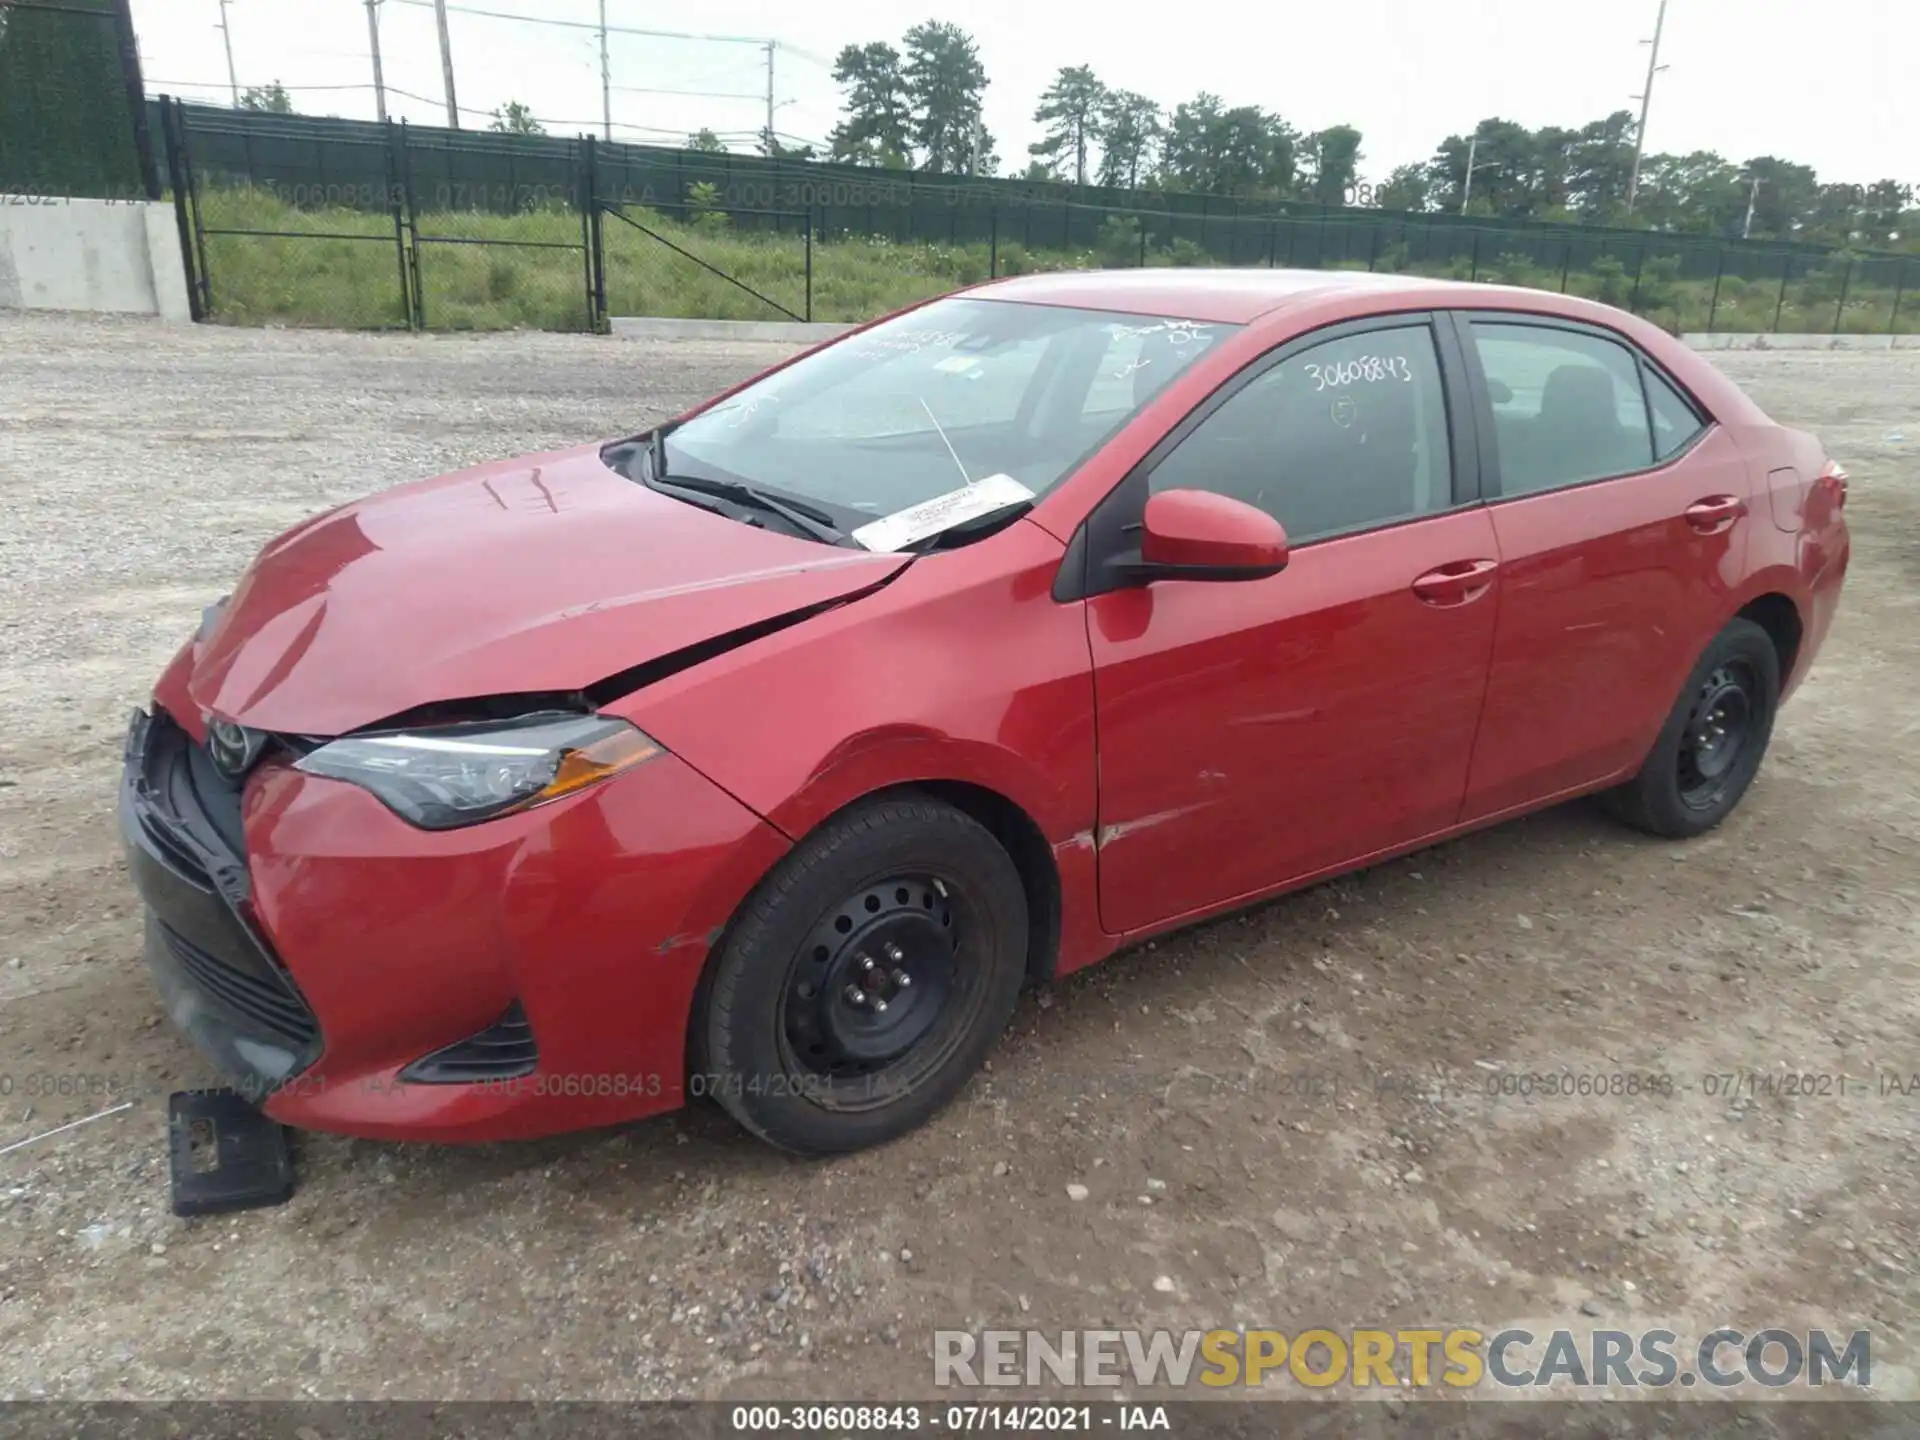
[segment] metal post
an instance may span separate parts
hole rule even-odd
[[[1146,269],[1147,261],[1148,234],[1143,217],[1136,216],[1136,222],[1139,226],[1139,266]]]
[[[1857,259],[1850,259],[1843,277],[1832,332],[1835,336],[1841,333],[1843,314]]]
[[[1370,239],[1368,263],[1368,270],[1370,274],[1375,271],[1378,257],[1380,233],[1379,228],[1376,224],[1370,230]]]
[[[1473,233],[1473,237],[1470,280],[1477,283],[1480,258],[1481,233],[1477,228]]]
[[[182,160],[192,217],[194,252],[196,256],[201,318],[208,318],[214,314],[213,301],[207,256],[205,230],[198,174],[193,165],[191,152],[187,144],[187,130],[183,104],[176,99],[176,125],[180,136]]]
[[[997,264],[998,260],[998,248],[999,208],[997,202],[990,207],[990,279],[998,278]]]
[[[1639,249],[1636,261],[1633,286],[1628,309],[1637,315],[1641,288],[1641,281],[1649,245],[1643,243]]]
[[[1655,79],[1660,70],[1658,58],[1668,0],[1660,0],[1655,33],[1651,43],[1648,72],[1642,95],[1638,97],[1642,103],[1636,134],[1635,150],[1630,176],[1626,207],[1629,214],[1633,211],[1636,201],[1644,149],[1644,142]]]
[[[1277,248],[1277,222],[1269,220],[1268,225],[1268,243],[1266,263],[1268,269],[1274,268]]]
[[[599,317],[595,302],[596,288],[596,260],[593,243],[593,215],[596,205],[594,197],[597,187],[594,178],[594,154],[595,138],[590,134],[584,134],[581,141],[581,162],[577,180],[581,221],[585,290],[585,302],[589,333],[599,333]]]
[[[370,51],[378,119],[383,123],[387,123],[389,118],[384,81],[378,22],[378,0],[366,0],[370,45]]]
[[[192,240],[191,204],[183,143],[180,136],[177,101],[164,95],[160,100],[162,135],[170,187],[172,191],[178,232],[186,274],[187,288],[191,318],[197,322],[204,320],[195,267],[195,252]]]
[[[1726,247],[1723,243],[1717,249],[1717,263],[1706,333],[1714,333],[1717,317],[1717,308],[1726,262]]]
[[[1778,333],[1784,306],[1785,297],[1792,270],[1792,255],[1790,252],[1783,257],[1783,274],[1771,333]]]
[[[445,0],[434,0],[439,45],[442,64],[445,99],[449,128],[460,129],[459,111],[457,103],[454,66],[451,51],[449,27]]]
[[[408,238],[408,257],[413,293],[413,322],[416,329],[424,330],[426,326],[423,283],[416,209],[413,197],[409,122],[401,120],[399,130],[400,159],[402,179],[401,187]]]
[[[606,0],[599,0],[598,14],[599,20],[598,30],[600,65],[603,96],[603,137],[608,143],[612,143],[611,98],[611,79]]]
[[[240,96],[231,40],[230,25],[227,10],[230,0],[219,0],[219,16],[218,27],[222,33],[233,108],[239,109],[240,104]]]
[[[1889,323],[1889,335],[1897,333],[1897,323],[1904,292],[1907,266],[1908,262],[1902,259],[1896,278],[1896,290],[1893,308]]]
[[[393,224],[403,315],[410,330],[417,328],[415,323],[413,287],[410,276],[404,206],[404,190],[400,179],[401,169],[394,149],[400,133],[390,120],[383,120],[386,146],[389,210]]]
[[[810,203],[806,212],[805,258],[805,298],[804,307],[805,319],[809,324],[812,320],[813,270],[813,237],[814,227],[813,208]]]

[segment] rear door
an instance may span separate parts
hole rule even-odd
[[[1743,456],[1693,399],[1625,338],[1609,330],[1546,317],[1491,312],[1455,316],[1479,396],[1484,484],[1502,566],[1492,664],[1462,819],[1482,819],[1626,774],[1639,765],[1742,574],[1750,525],[1751,481]]]
[[[1170,489],[1212,490],[1267,510],[1289,530],[1289,567],[1268,579],[1226,583],[1166,581],[1092,594],[1087,611],[1095,671],[1099,767],[1098,851],[1101,918],[1109,932],[1127,933],[1345,865],[1452,825],[1462,802],[1493,636],[1496,571],[1492,526],[1475,493],[1474,432],[1451,328],[1426,315],[1384,317],[1307,336],[1255,362],[1182,423],[1089,520],[1089,551],[1124,548],[1149,494]]]

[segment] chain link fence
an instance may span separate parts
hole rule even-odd
[[[127,0],[0,0],[0,194],[119,200],[160,198],[150,122]]]
[[[1153,204],[1121,203],[1128,192],[1035,187],[556,138],[260,114],[166,102],[196,233],[197,282],[208,316],[239,321],[429,328],[603,329],[608,315],[857,321],[922,298],[998,276],[1071,268],[1210,265],[1363,270],[1504,283],[1582,295],[1638,313],[1675,332],[1920,333],[1920,257],[1662,232],[1523,223],[1321,206],[1244,207],[1219,197],[1153,195]]]

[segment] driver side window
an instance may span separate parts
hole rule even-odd
[[[1223,494],[1263,509],[1282,522],[1292,544],[1375,527],[1447,509],[1452,505],[1452,474],[1443,384],[1431,326],[1422,323],[1369,330],[1310,347],[1259,374],[1205,419],[1149,475],[1150,490],[1197,489]]]

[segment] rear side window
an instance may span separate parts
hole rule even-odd
[[[1448,508],[1452,505],[1452,474],[1443,384],[1430,325],[1421,324],[1373,329],[1314,345],[1259,373],[1196,427],[1149,475],[1150,490],[1197,489],[1224,494],[1263,509],[1280,521],[1293,543],[1385,525]]]
[[[1531,494],[1649,468],[1655,462],[1639,361],[1629,347],[1590,334],[1544,326],[1474,321],[1471,328],[1490,388],[1503,498]]]
[[[1683,450],[1705,427],[1697,411],[1660,373],[1647,366],[1644,371],[1650,420],[1656,460],[1664,462]]]

